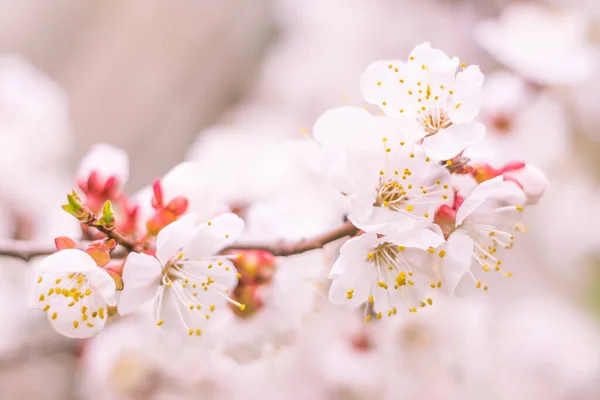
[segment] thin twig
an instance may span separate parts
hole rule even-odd
[[[130,237],[119,232],[114,229],[110,229],[103,226],[102,224],[98,223],[99,219],[94,214],[90,213],[90,218],[86,221],[82,221],[82,223],[103,233],[108,237],[115,240],[118,244],[124,247],[130,251],[134,251],[138,252],[141,251],[141,247]]]
[[[231,246],[227,250],[262,250],[267,251],[276,256],[290,256],[321,248],[329,243],[347,236],[355,236],[359,230],[349,220],[339,227],[322,235],[312,238],[290,243],[277,243],[273,244],[265,243],[255,243],[249,242],[245,243],[241,242]]]
[[[239,242],[225,250],[263,250],[271,252],[274,256],[289,256],[306,252],[312,250],[321,248],[327,244],[341,238],[354,235],[358,233],[358,229],[348,221],[339,227],[325,234],[312,238],[290,243],[271,243]],[[44,243],[29,241],[0,239],[0,256],[17,258],[25,261],[29,261],[34,257],[50,255],[57,251],[51,243]],[[111,259],[123,259],[131,250],[122,246],[121,250],[117,249],[111,253]],[[85,249],[90,242],[87,241],[79,243],[81,249]],[[114,233],[119,232],[110,231]]]

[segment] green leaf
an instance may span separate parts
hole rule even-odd
[[[109,229],[110,229],[114,228],[116,224],[115,222],[114,213],[112,209],[112,205],[110,201],[106,201],[106,202],[103,207],[102,211],[102,215],[99,221],[100,224],[105,227]]]

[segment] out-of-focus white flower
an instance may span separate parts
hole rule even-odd
[[[431,267],[449,293],[459,285],[458,290],[466,290],[469,282],[473,282],[473,287],[487,289],[479,277],[481,271],[487,272],[493,270],[500,271],[510,277],[510,273],[501,271],[502,262],[496,253],[500,249],[509,249],[513,247],[514,241],[513,232],[524,230],[523,226],[520,222],[520,214],[526,201],[525,194],[515,183],[498,176],[480,184],[460,206],[456,212],[447,207],[442,207],[436,215],[436,222],[448,240],[440,247]]]
[[[94,173],[96,182],[100,188],[104,188],[108,180],[112,178],[115,182],[115,186],[120,189],[124,186],[127,181],[129,174],[129,160],[126,152],[108,144],[101,143],[94,145],[86,155],[81,159],[77,173],[76,180],[87,182]]]
[[[62,158],[70,146],[70,125],[67,99],[63,90],[47,76],[24,60],[13,56],[0,57],[0,133],[0,147],[1,151],[0,171],[13,171],[18,164],[20,170],[37,171],[56,167],[56,162]]]
[[[376,233],[366,233],[347,241],[340,250],[340,254],[329,275],[333,281],[329,293],[330,300],[336,304],[346,304],[354,308],[367,301],[372,303],[379,319],[385,312],[389,316],[394,315],[402,302],[406,302],[413,313],[425,298],[431,281],[425,268],[429,249],[439,246],[443,241],[443,237],[427,229],[417,229],[400,234],[390,235],[379,238]]]
[[[570,134],[566,112],[563,105],[544,93],[536,93],[528,89],[526,83],[517,75],[505,72],[490,75],[484,86],[484,103],[481,114],[487,128],[487,133],[484,139],[470,145],[464,155],[475,161],[489,163],[497,168],[508,162],[521,159],[545,167],[560,162],[571,154]]]
[[[386,117],[374,117],[359,108],[344,107],[328,111],[315,123],[314,136],[323,146],[325,156],[329,162],[324,171],[333,181],[340,191],[344,192],[349,198],[350,212],[349,219],[359,228],[368,231],[376,231],[382,234],[402,231],[425,225],[432,222],[434,212],[440,205],[451,201],[450,176],[447,170],[426,156],[419,147],[405,141],[402,127],[407,125],[403,120]],[[409,138],[412,122],[408,122]]]
[[[588,24],[585,16],[573,11],[555,9],[539,4],[524,2],[526,3],[516,3],[506,8],[498,20],[487,20],[480,23],[475,30],[475,36],[480,45],[499,61],[508,67],[521,74],[529,81],[544,85],[570,85],[582,83],[593,71],[596,60],[593,48],[587,43],[586,38]]]
[[[66,336],[74,338],[84,338],[92,336],[103,328],[108,316],[107,306],[114,306],[116,302],[116,287],[115,282],[108,272],[98,266],[92,257],[83,251],[75,249],[66,249],[53,254],[42,261],[36,283],[33,288],[29,306],[40,309],[47,313],[49,320],[56,331]]]
[[[366,101],[380,107],[388,116],[406,118],[418,121],[421,125],[424,151],[431,157],[439,160],[452,158],[461,152],[467,145],[480,139],[485,132],[484,125],[474,122],[481,106],[483,75],[478,66],[467,66],[463,64],[464,70],[457,73],[458,59],[449,57],[439,49],[432,49],[428,42],[416,47],[411,53],[407,62],[396,60],[382,60],[370,65],[361,77],[361,87]]]
[[[503,175],[505,180],[511,180],[517,183],[525,193],[527,200],[527,204],[537,204],[550,184],[544,173],[537,167],[531,164],[519,163],[519,166],[514,168],[503,168]]]
[[[197,215],[189,214],[163,228],[158,235],[156,257],[140,253],[130,253],[123,268],[123,281],[124,287],[119,302],[119,313],[125,314],[136,310],[149,300],[155,299],[155,318],[158,325],[179,335],[200,336],[203,329],[217,310],[225,306],[228,300],[241,308],[245,307],[230,299],[228,293],[237,284],[237,271],[227,256],[216,256],[217,253],[235,241],[245,227],[243,221],[234,214],[224,214],[197,226]]]

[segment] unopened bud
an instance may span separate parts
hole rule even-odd
[[[435,214],[434,223],[438,225],[442,231],[443,235],[447,239],[450,235],[456,228],[456,209],[447,205],[443,205],[438,208]]]
[[[502,174],[506,180],[510,180],[518,184],[524,192],[527,198],[527,204],[534,204],[538,203],[540,199],[545,192],[549,184],[549,183],[544,173],[538,168],[533,165],[523,163],[521,168],[514,168],[514,166],[508,165],[502,169]]]
[[[492,167],[488,164],[478,164],[473,166],[472,175],[477,182],[481,183],[498,176],[502,173],[500,170]]]
[[[184,214],[188,207],[189,202],[187,198],[182,196],[178,196],[169,202],[169,203],[166,207],[167,210],[170,211],[177,216]]]

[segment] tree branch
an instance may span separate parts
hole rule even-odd
[[[329,243],[347,236],[353,236],[357,234],[359,230],[350,221],[346,221],[343,225],[325,234],[312,238],[290,243],[277,243],[273,244],[267,243],[254,243],[250,242],[246,243],[240,242],[229,247],[225,250],[262,250],[267,251],[276,256],[290,256],[321,248]]]
[[[106,227],[99,223],[99,220],[96,215],[90,213],[90,218],[86,221],[82,221],[82,224],[86,225],[92,228],[94,228],[103,233],[109,238],[114,239],[117,243],[125,248],[130,251],[134,251],[139,252],[143,250],[132,238],[117,231],[113,228],[111,229]]]
[[[289,256],[306,252],[312,250],[321,248],[329,243],[344,237],[356,235],[359,231],[349,220],[339,227],[325,234],[312,238],[290,243],[272,243],[240,242],[224,250],[262,250],[270,252],[276,256]],[[56,252],[54,245],[49,243],[44,243],[29,241],[0,239],[0,256],[12,257],[26,261],[30,261],[34,257],[51,255]],[[118,248],[111,253],[111,258],[114,259],[124,258],[132,250],[119,240],[119,243],[122,247],[120,252]],[[134,251],[138,251],[135,242],[128,237],[124,237],[133,247]],[[81,241],[79,244],[82,250],[86,248],[89,243],[88,241]],[[122,235],[116,231],[107,230],[116,241],[114,234]]]

